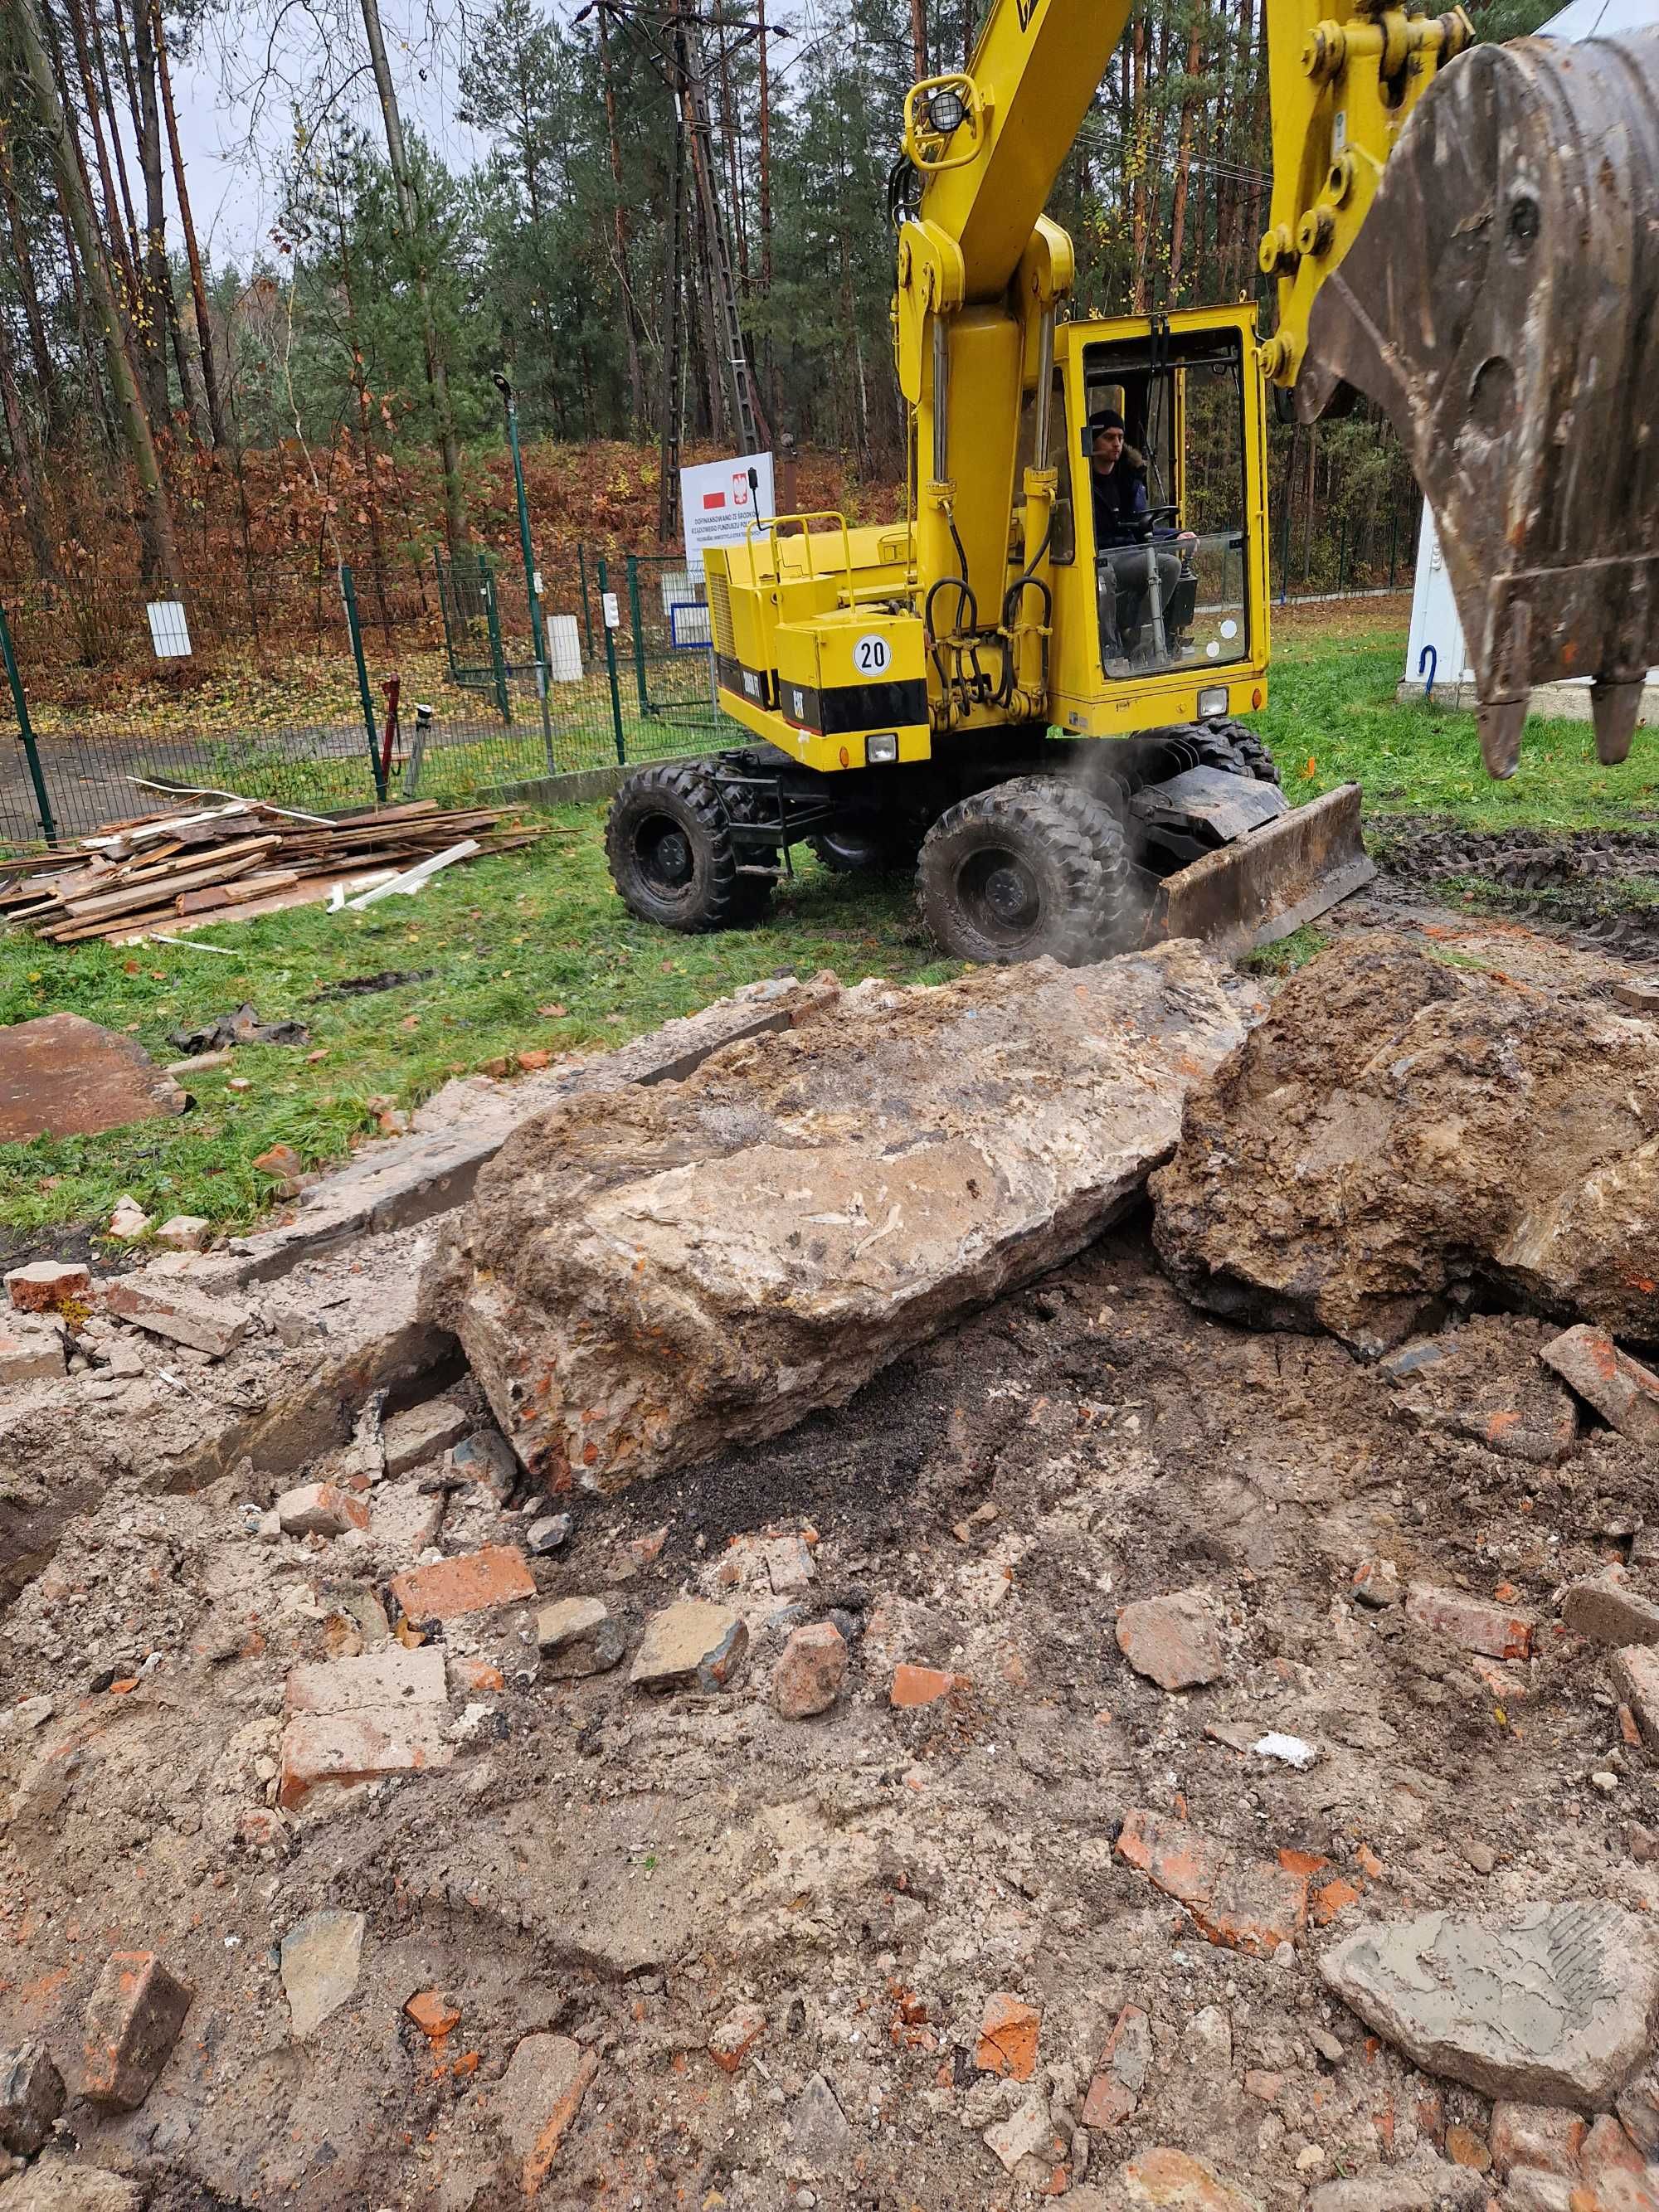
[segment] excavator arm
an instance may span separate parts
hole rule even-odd
[[[1277,282],[1278,325],[1262,343],[1261,368],[1310,420],[1350,386],[1374,397],[1395,422],[1437,520],[1477,679],[1482,752],[1492,774],[1513,773],[1531,686],[1554,677],[1591,676],[1597,751],[1610,762],[1628,751],[1644,669],[1659,657],[1659,446],[1646,422],[1659,364],[1659,32],[1568,48],[1541,40],[1476,48],[1454,70],[1473,35],[1461,7],[1438,15],[1354,0],[1267,0],[1273,191],[1260,264]],[[1044,465],[1054,319],[1073,281],[1071,240],[1042,212],[1128,18],[1127,0],[993,0],[967,67],[914,88],[906,103],[905,152],[921,188],[899,232],[895,321],[900,383],[914,410],[916,577],[937,683],[929,701],[935,727],[949,726],[972,703],[976,642],[1000,630],[1015,681],[1002,702],[1042,714],[1045,560],[1056,478]],[[1016,465],[1022,395],[1034,393],[1038,428],[1023,474]],[[1022,514],[1024,567],[1009,587],[1009,547]]]

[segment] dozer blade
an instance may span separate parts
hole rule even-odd
[[[1597,757],[1613,763],[1628,754],[1647,667],[1659,659],[1659,437],[1651,434],[1659,364],[1659,29],[1615,39],[1477,46],[1439,72],[1407,123],[1359,235],[1314,303],[1296,404],[1304,422],[1322,412],[1343,380],[1376,399],[1395,424],[1434,514],[1477,684],[1481,751],[1494,777],[1514,773],[1533,684],[1589,676]]]
[[[1360,831],[1360,786],[1347,783],[1188,865],[1161,883],[1148,920],[1146,939],[1190,936],[1212,944],[1227,954],[1237,954],[1284,938],[1372,879],[1376,867],[1364,853]]]

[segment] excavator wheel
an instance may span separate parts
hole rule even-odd
[[[1232,719],[1218,719],[1206,722],[1202,726],[1206,732],[1226,743],[1243,771],[1255,780],[1278,787],[1281,781],[1280,774],[1265,742],[1246,724]]]
[[[741,874],[726,811],[715,781],[701,763],[659,763],[636,770],[623,781],[612,804],[605,833],[607,860],[615,887],[631,912],[643,920],[687,933],[711,932],[756,920],[765,907],[771,890],[770,878]]]
[[[1128,856],[1121,828],[1107,806],[1073,786],[1047,777],[1021,777],[975,794],[947,810],[933,825],[922,844],[918,872],[918,901],[924,923],[941,952],[982,963],[1008,963],[1048,956],[1071,966],[1104,957],[1137,927]]]

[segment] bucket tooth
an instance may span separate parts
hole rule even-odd
[[[1394,421],[1431,507],[1475,681],[1483,756],[1494,776],[1515,771],[1525,695],[1537,685],[1608,672],[1594,696],[1597,749],[1602,761],[1623,759],[1636,719],[1636,698],[1623,678],[1659,662],[1659,438],[1649,434],[1659,368],[1659,27],[1571,44],[1547,38],[1475,45],[1439,70],[1404,124],[1362,228],[1313,301],[1296,407],[1304,421],[1344,381],[1371,397]]]
[[[1591,711],[1597,759],[1605,766],[1624,763],[1630,752],[1642,702],[1644,679],[1640,675],[1633,678],[1608,678],[1597,676],[1591,688]]]
[[[1477,726],[1483,761],[1489,775],[1497,780],[1508,780],[1515,775],[1520,761],[1522,734],[1529,703],[1529,693],[1516,700],[1503,700],[1480,705],[1477,711]]]

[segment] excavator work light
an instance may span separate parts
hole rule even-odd
[[[896,731],[871,734],[866,741],[866,764],[883,764],[896,762],[898,755],[898,741]]]
[[[966,108],[962,94],[953,87],[945,86],[936,89],[929,95],[927,102],[927,119],[933,131],[946,139],[958,129],[965,118]]]
[[[1225,716],[1228,711],[1229,696],[1224,685],[1201,690],[1198,695],[1197,704],[1199,718],[1204,720]]]

